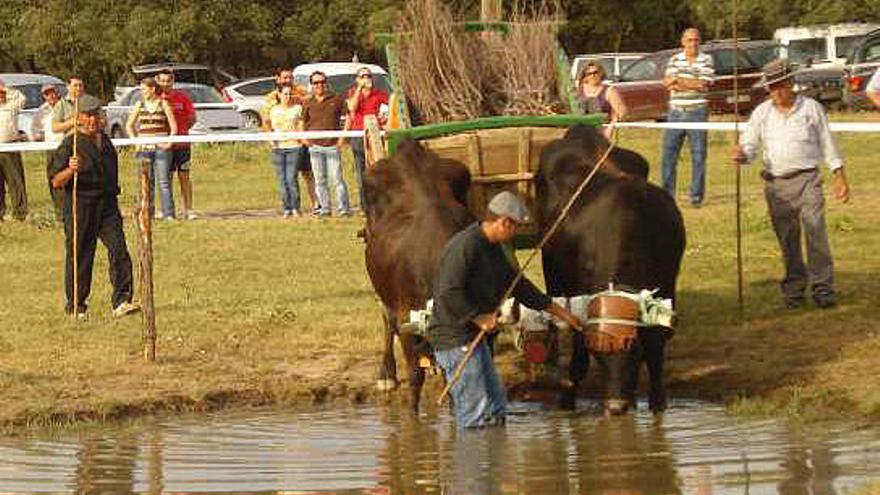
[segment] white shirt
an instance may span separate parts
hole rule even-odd
[[[24,96],[21,92],[10,87],[7,87],[7,97],[6,102],[0,105],[0,143],[8,143],[18,140],[19,135],[18,128],[18,116],[26,101]]]
[[[740,143],[749,162],[754,160],[760,147],[763,147],[763,162],[765,170],[774,176],[782,176],[800,170],[817,168],[824,162],[828,164],[830,170],[833,171],[843,166],[843,161],[838,151],[828,124],[827,114],[821,104],[810,98],[798,95],[791,110],[785,113],[776,108],[772,99],[768,99],[755,108],[749,120],[749,125],[740,138]]]
[[[52,131],[52,125],[54,118],[54,108],[48,102],[44,102],[38,109],[33,119],[31,133],[34,140],[52,142],[59,142],[64,138],[64,133],[56,133]]]

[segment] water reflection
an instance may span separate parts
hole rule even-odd
[[[429,411],[416,421],[404,410],[370,408],[303,413],[253,412],[155,421],[144,425],[50,438],[0,439],[0,492],[113,493],[316,493],[425,495],[430,494],[497,494],[520,493],[612,495],[731,495],[735,494],[842,495],[880,476],[880,432],[869,430],[855,431],[845,425],[799,427],[783,421],[757,421],[729,418],[716,406],[680,401],[662,418],[655,418],[642,408],[636,415],[605,419],[588,406],[573,414],[525,404],[515,404],[507,427],[460,433],[446,411]]]

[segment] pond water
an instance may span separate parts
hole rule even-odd
[[[255,411],[160,419],[53,437],[0,438],[0,493],[219,493],[466,494],[573,494],[640,495],[671,494],[724,495],[733,494],[842,495],[880,478],[880,431],[839,424],[799,426],[783,420],[758,420],[729,417],[720,406],[692,401],[674,401],[665,416],[654,418],[642,403],[634,416],[603,418],[594,403],[581,403],[578,412],[552,410],[529,404],[513,404],[507,427],[459,433],[446,409],[427,411],[416,421],[406,410],[378,407],[323,410],[304,413]]]

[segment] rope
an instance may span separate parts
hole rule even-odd
[[[515,277],[508,287],[500,300],[501,302],[494,312],[499,310],[504,301],[511,296],[515,287],[524,276],[524,273],[537,254],[555,233],[567,215],[574,203],[616,147],[617,143],[616,137],[609,145],[607,149],[578,187],[554,222],[544,235],[541,240],[532,251],[527,259],[518,271]],[[467,363],[470,359],[478,345],[488,336],[489,330],[482,329],[469,345],[464,357],[459,363],[450,379],[445,385],[437,402],[439,406],[460,378]]]

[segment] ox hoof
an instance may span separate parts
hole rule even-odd
[[[378,390],[384,392],[391,391],[397,388],[397,383],[395,380],[387,379],[381,379],[377,381],[376,386]]]
[[[616,416],[622,415],[626,413],[628,409],[629,405],[629,401],[622,399],[609,399],[606,404],[605,410],[609,415]]]

